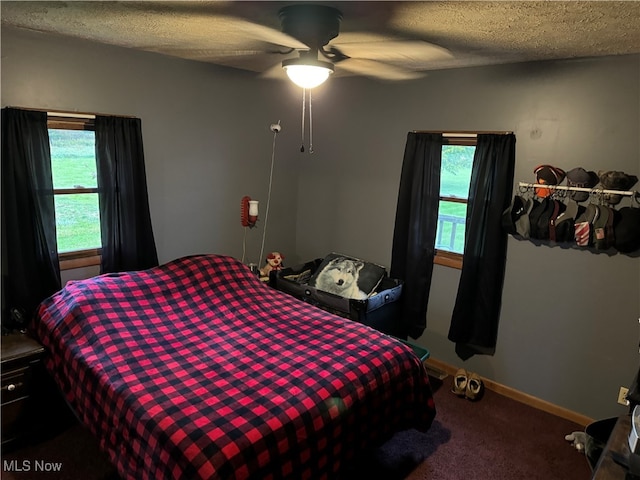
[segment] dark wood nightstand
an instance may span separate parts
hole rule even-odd
[[[3,449],[27,438],[34,430],[35,424],[34,420],[38,416],[34,410],[36,385],[39,371],[41,371],[44,348],[37,342],[25,334],[16,333],[1,336],[0,364],[1,372],[1,391],[0,395],[1,407],[1,439]]]
[[[628,469],[620,463],[620,459],[624,462],[634,461],[630,454],[628,439],[631,428],[631,414],[619,416],[605,446],[601,453],[593,473],[592,480],[624,480],[627,478],[637,478],[637,476],[628,475]],[[637,471],[637,464],[633,467]]]

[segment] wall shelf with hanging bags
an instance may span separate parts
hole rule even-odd
[[[528,240],[538,245],[558,246],[566,248],[573,248],[612,255],[621,253],[636,257],[640,255],[640,192],[631,190],[621,190],[602,188],[591,188],[549,184],[518,182],[519,193],[515,195],[512,203],[503,214],[503,226],[508,233],[519,239]],[[624,198],[630,199],[631,206],[615,207]]]

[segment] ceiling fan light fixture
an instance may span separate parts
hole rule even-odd
[[[290,79],[297,85],[303,88],[310,89],[320,85],[328,79],[329,75],[334,72],[334,68],[333,64],[309,58],[298,58],[283,61],[282,66]]]

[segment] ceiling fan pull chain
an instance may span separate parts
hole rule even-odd
[[[305,116],[306,94],[306,90],[307,89],[303,88],[302,107],[302,126],[301,143],[300,152],[304,152],[305,151],[304,146],[304,138]]]
[[[313,154],[314,153],[313,146],[313,130],[312,109],[312,91],[310,88],[309,95],[309,134],[310,138],[309,149],[309,154]]]

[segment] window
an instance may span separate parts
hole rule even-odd
[[[56,219],[57,243],[61,269],[76,268],[81,266],[96,265],[100,263],[101,239],[97,181],[97,167],[95,153],[95,133],[92,118],[60,117],[49,116],[48,129],[50,143]]]
[[[444,134],[442,152],[440,199],[438,213],[438,223],[436,237],[436,254],[434,262],[438,264],[458,268],[462,267],[465,233],[466,214],[473,161],[475,152],[476,134]]]

